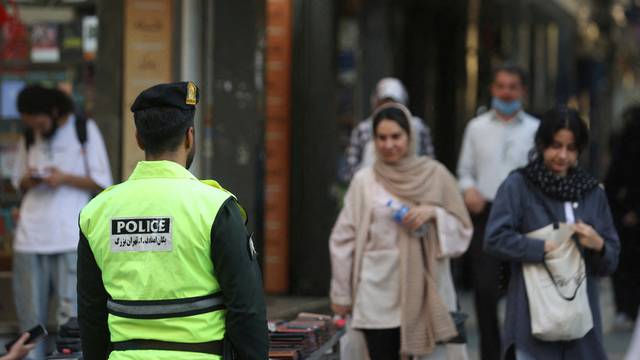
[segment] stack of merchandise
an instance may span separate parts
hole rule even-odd
[[[56,352],[47,358],[48,360],[61,359],[75,360],[76,359],[82,359],[82,351],[80,335],[80,330],[77,317],[71,317],[64,325],[60,326],[57,338],[56,339]]]
[[[295,320],[286,322],[278,321],[269,321],[269,334],[270,342],[269,359],[292,360],[303,359],[307,357],[317,350],[333,336],[336,330],[333,324],[330,316],[310,313],[300,313]]]

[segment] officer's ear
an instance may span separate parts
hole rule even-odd
[[[195,143],[195,131],[193,126],[191,126],[186,130],[185,137],[185,150],[189,150],[194,147]]]
[[[136,130],[135,135],[138,147],[142,150],[143,150],[144,152],[145,148],[144,144],[137,129]]]

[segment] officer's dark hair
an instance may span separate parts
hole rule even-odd
[[[20,91],[17,98],[17,108],[20,113],[33,115],[38,114],[43,114],[51,116],[55,120],[65,115],[72,113],[74,108],[72,99],[63,91],[56,88],[49,88],[39,85],[29,85]]]
[[[520,80],[523,87],[528,87],[528,74],[526,70],[522,67],[512,62],[506,62],[494,68],[492,79],[494,83],[498,74],[502,72],[518,76]]]
[[[544,151],[554,143],[554,137],[558,131],[565,129],[569,131],[573,134],[576,148],[580,155],[587,146],[589,141],[589,130],[587,125],[576,110],[568,108],[565,106],[556,106],[545,113],[542,118],[538,129],[535,135],[535,147],[532,153],[530,154],[530,158],[541,158]]]
[[[155,107],[141,110],[134,112],[134,119],[136,127],[138,131],[139,137],[146,152],[154,155],[177,150],[184,140],[184,137],[188,129],[193,126],[195,110],[183,110],[173,107]]]
[[[408,119],[404,111],[398,108],[393,107],[389,107],[377,112],[373,119],[373,131],[374,135],[377,135],[377,128],[379,124],[382,120],[391,120],[397,123],[407,134],[410,139],[411,137],[411,127]]]

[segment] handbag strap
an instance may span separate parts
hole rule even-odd
[[[547,201],[542,197],[540,191],[534,187],[532,183],[523,175],[526,184],[529,190],[534,196],[542,205],[544,207],[545,211],[553,224],[554,229],[559,229],[559,222],[556,217]],[[579,289],[582,284],[586,278],[586,276],[582,277],[577,284],[574,293],[570,296],[566,296],[559,290],[559,286],[557,280],[556,280],[548,267],[546,260],[543,260],[543,266],[552,282],[556,291],[560,297],[567,301],[573,301],[577,295]],[[572,236],[571,240],[575,242],[578,248],[578,252],[583,260],[584,258],[582,252],[579,245]]]
[[[580,287],[586,278],[586,276],[582,276],[576,286],[574,293],[570,296],[565,296],[559,289],[557,282],[550,271],[546,263],[547,262],[543,262],[543,266],[553,283],[556,290],[556,291],[560,297],[567,301],[573,301],[577,295],[578,291],[579,291]]]

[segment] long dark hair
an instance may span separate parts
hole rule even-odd
[[[39,85],[29,85],[22,90],[18,95],[17,100],[17,108],[20,113],[31,114],[43,114],[51,116],[54,120],[65,115],[72,113],[74,109],[73,102],[69,96],[61,90],[56,88],[50,88]]]
[[[546,112],[543,116],[540,124],[535,136],[535,146],[529,155],[530,161],[541,159],[544,151],[553,144],[555,134],[559,131],[563,129],[570,131],[574,136],[575,143],[579,156],[589,143],[589,130],[587,125],[576,110],[568,108],[565,106],[556,106]]]
[[[56,133],[60,119],[70,114],[74,111],[74,105],[71,97],[61,90],[56,88],[51,88],[40,85],[29,85],[20,91],[17,98],[17,109],[21,114],[40,115],[44,115],[49,116],[52,120],[52,128],[48,133],[44,134],[44,138],[49,139]],[[32,129],[26,128],[24,134],[26,143],[28,148],[34,143],[35,137]]]

